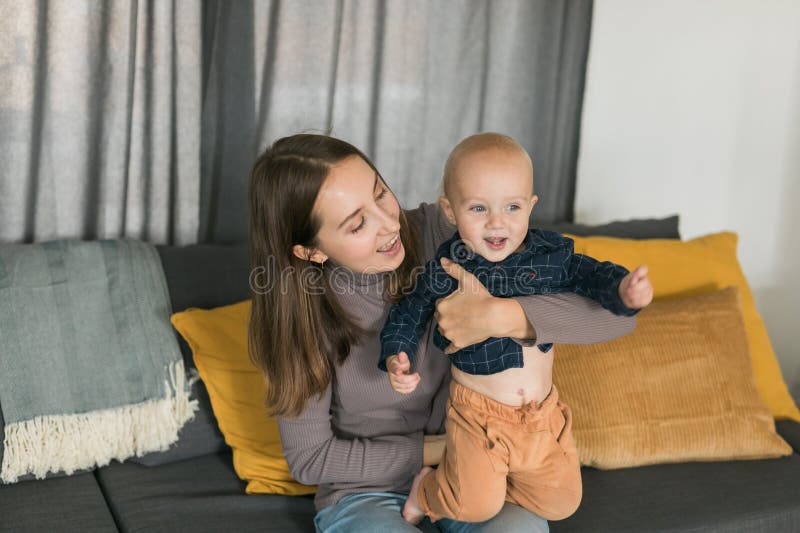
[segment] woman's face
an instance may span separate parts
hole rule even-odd
[[[353,271],[366,273],[392,271],[399,267],[406,254],[400,238],[400,207],[396,198],[372,168],[359,156],[351,156],[332,167],[319,192],[313,209],[322,222],[317,238],[317,251],[337,264],[344,266]]]

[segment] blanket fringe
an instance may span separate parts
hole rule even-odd
[[[114,459],[118,461],[156,451],[166,451],[178,438],[178,432],[185,423],[193,418],[198,406],[197,399],[190,400],[190,387],[197,380],[193,374],[187,382],[183,360],[169,363],[168,378],[164,380],[166,395],[162,398],[124,406],[78,414],[42,416],[5,425],[4,453],[0,478],[5,483],[15,483],[20,476],[31,473],[38,479],[44,478],[48,472],[64,471],[68,475],[78,470],[104,466]]]

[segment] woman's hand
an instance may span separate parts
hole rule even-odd
[[[481,282],[472,274],[468,272],[461,266],[444,257],[441,261],[442,267],[449,275],[458,280],[459,288],[444,298],[437,300],[435,315],[439,330],[451,343],[444,352],[448,355],[465,347],[485,340],[492,337],[534,338],[535,331],[528,321],[522,307],[512,298],[499,298],[492,296]]]
[[[440,463],[444,452],[446,440],[446,435],[424,435],[423,454],[423,466],[435,466]]]

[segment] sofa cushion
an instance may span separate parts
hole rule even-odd
[[[230,304],[250,297],[249,280],[249,252],[246,244],[234,245],[194,245],[182,247],[165,246],[161,245],[156,247],[161,259],[170,294],[173,312],[178,312],[190,307],[209,308]]]
[[[800,455],[794,454],[785,458],[745,461],[668,464],[608,471],[586,468],[582,469],[584,490],[582,503],[577,512],[566,520],[550,523],[551,533],[610,531],[617,533],[646,531],[650,533],[688,531],[731,533],[761,531],[800,531]]]
[[[800,525],[800,503],[795,495],[800,491],[800,454],[783,458],[764,460],[671,464],[607,471],[583,468],[584,497],[579,510],[567,520],[549,523],[552,532],[593,532],[597,531],[638,532],[699,531],[710,532],[795,531]],[[114,463],[96,472],[121,530],[174,531],[263,531],[267,523],[270,531],[313,531],[313,500],[307,496],[244,495],[244,484],[234,475],[229,452],[150,468],[131,463]]]
[[[0,531],[71,531],[116,532],[115,522],[93,473],[85,473],[34,481],[22,481],[15,484],[0,485]]]
[[[575,252],[585,254],[602,261],[612,261],[633,270],[637,265],[646,264],[654,287],[656,300],[683,295],[697,294],[734,285],[740,289],[742,311],[756,385],[762,398],[775,418],[800,421],[800,412],[790,396],[763,320],[759,313],[751,290],[737,257],[738,236],[731,232],[721,232],[683,241],[664,239],[638,240],[603,237],[575,237]]]
[[[192,348],[194,360],[211,399],[211,405],[227,444],[232,448],[234,469],[240,478],[247,481],[246,493],[299,495],[314,493],[317,487],[301,484],[293,479],[284,456],[277,421],[263,403],[268,389],[262,371],[255,366],[248,355],[248,327],[251,311],[251,300],[246,300],[236,304],[210,309],[190,309],[174,314],[170,320]]]
[[[237,531],[242,532],[285,531],[314,532],[313,519],[315,512],[312,498],[303,496],[257,495],[245,495],[245,482],[240,481],[233,470],[231,453],[224,452],[148,468],[131,462],[113,463],[98,470],[96,474],[121,529],[125,531],[187,531],[198,532]]]
[[[778,457],[793,454],[792,448],[776,434],[774,420],[755,387],[737,287],[728,287],[722,290],[652,302],[638,315],[635,331],[613,341],[586,345],[560,345],[553,375],[563,401],[571,407],[574,417],[573,432],[582,464],[605,469],[699,460],[712,461]]]
[[[543,229],[581,236],[603,236],[632,239],[680,239],[679,228],[679,215],[673,215],[669,217],[658,219],[636,219],[621,221],[615,221],[600,225],[591,225],[562,222],[537,224],[534,218],[536,211],[532,213],[532,224]]]

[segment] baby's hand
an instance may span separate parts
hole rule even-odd
[[[652,301],[654,290],[651,282],[647,276],[648,270],[647,266],[641,265],[624,277],[619,286],[619,294],[624,304],[628,307],[634,309],[640,309],[645,307]]]
[[[392,355],[387,358],[387,370],[391,386],[396,391],[405,394],[413,392],[421,379],[419,373],[409,374],[410,368],[410,362],[406,353],[401,351],[398,355]]]

